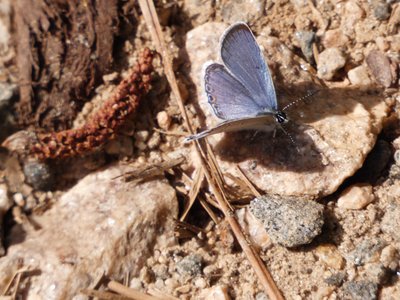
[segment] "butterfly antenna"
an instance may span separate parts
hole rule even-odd
[[[289,138],[291,142],[295,147],[298,153],[299,152],[300,154],[300,150],[297,145],[291,134],[286,130],[282,124],[280,124],[280,126],[282,130]]]
[[[312,96],[318,92],[320,91],[318,90],[314,90],[307,93],[307,94],[299,98],[294,101],[291,102],[284,107],[283,107],[282,111],[284,111],[294,105]]]

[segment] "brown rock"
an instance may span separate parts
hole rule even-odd
[[[389,58],[379,51],[373,49],[368,55],[366,59],[367,64],[369,68],[377,83],[378,83],[387,88],[390,87],[395,80],[393,77],[391,65]]]

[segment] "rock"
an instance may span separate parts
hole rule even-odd
[[[374,17],[378,20],[383,21],[387,20],[390,16],[391,9],[390,11],[390,5],[387,3],[380,3],[376,5],[373,10]]]
[[[352,1],[347,1],[344,6],[344,11],[343,15],[341,19],[342,26],[341,27],[344,31],[345,34],[350,35],[354,33],[354,29],[357,22],[358,23],[365,15],[365,11],[358,5],[356,1],[350,0]]]
[[[318,59],[317,65],[318,71],[318,75],[321,79],[328,80],[332,80],[336,72],[344,66],[346,62],[346,60],[341,51],[337,48],[328,48],[319,54]]]
[[[235,211],[237,219],[244,232],[248,233],[249,237],[250,237],[252,242],[259,247],[264,250],[265,250],[271,245],[271,241],[268,235],[265,230],[265,228],[262,222],[256,218],[254,216],[249,210],[248,207],[245,207],[240,209],[236,209]]]
[[[295,33],[295,35],[299,41],[301,48],[303,54],[308,62],[312,63],[314,62],[313,45],[312,47],[315,37],[315,33],[311,31],[300,31]]]
[[[171,123],[171,118],[166,111],[162,111],[157,114],[157,122],[159,127],[165,130],[169,130],[168,129]]]
[[[202,258],[200,255],[192,254],[194,255],[189,255],[184,258],[176,264],[177,272],[182,275],[189,275],[193,276],[200,275],[202,271]]]
[[[378,285],[375,283],[367,281],[349,281],[351,282],[346,282],[343,286],[343,288],[344,292],[347,297],[351,297],[352,300],[372,300],[377,299],[378,289]]]
[[[341,29],[333,29],[335,30],[330,30],[326,31],[322,39],[322,42],[325,48],[339,48],[347,46],[349,41],[348,37],[344,34],[343,33]]]
[[[213,148],[221,171],[239,177],[235,166],[239,165],[250,181],[267,193],[289,196],[316,198],[333,193],[344,180],[354,174],[362,165],[367,155],[375,144],[377,136],[382,127],[382,123],[388,112],[388,106],[379,96],[353,90],[332,89],[322,90],[310,99],[312,105],[301,104],[287,110],[288,117],[294,122],[289,122],[287,130],[293,138],[299,151],[292,145],[289,138],[278,127],[275,139],[272,132],[259,132],[254,139],[254,132],[236,132],[214,135],[206,138]],[[204,63],[211,60],[218,61],[218,42],[227,25],[220,23],[207,23],[188,32],[186,47],[191,65],[190,76],[196,86],[198,99],[201,110],[200,115],[205,117],[204,128],[210,128],[221,122],[212,112],[206,99],[202,82],[202,70]],[[290,102],[290,98],[303,96],[310,90],[304,88],[293,91],[289,97],[284,93],[288,86],[300,86],[312,80],[309,73],[303,70],[299,64],[293,61],[293,56],[287,55],[286,47],[275,38],[261,36],[257,38],[266,57],[272,58],[266,62],[274,62],[274,66],[271,70],[274,79],[274,71],[279,69],[281,79],[285,77],[285,82],[275,81],[279,105],[281,107]],[[286,88],[280,88],[284,84]]]
[[[51,188],[54,181],[53,173],[51,169],[47,163],[34,160],[25,162],[23,169],[26,181],[35,189],[40,190],[45,190]]]
[[[388,268],[393,271],[394,271],[398,268],[399,262],[399,255],[395,247],[391,245],[387,245],[382,251],[380,257],[380,261],[384,267]]]
[[[355,210],[364,208],[369,204],[374,201],[375,197],[373,193],[371,185],[353,185],[344,190],[338,199],[337,206],[341,208],[348,209],[355,209]]]
[[[265,196],[254,199],[250,204],[250,210],[255,217],[264,224],[266,230],[270,237],[273,241],[286,247],[294,247],[310,243],[315,237],[321,233],[322,225],[324,224],[323,213],[324,208],[323,205],[307,200],[291,198],[283,198],[272,196]]]
[[[318,258],[326,265],[331,268],[337,269],[338,270],[343,269],[345,262],[345,261],[338,250],[336,246],[331,244],[322,244],[324,245],[319,245],[316,249],[315,253]]]
[[[382,231],[387,234],[391,237],[397,242],[400,242],[400,232],[399,228],[400,224],[400,207],[399,205],[395,203],[391,203],[386,209],[386,211],[382,219],[381,226],[380,226]]]
[[[343,283],[346,277],[346,274],[343,272],[337,272],[339,273],[335,273],[328,277],[324,279],[324,283],[325,282],[329,285],[337,286],[341,286]]]
[[[160,179],[139,184],[122,180],[114,180],[113,178],[128,170],[128,166],[114,166],[102,171],[95,172],[83,178],[60,198],[47,212],[40,216],[35,216],[35,222],[41,226],[40,230],[27,230],[22,241],[16,226],[10,234],[10,246],[6,257],[0,259],[0,287],[4,285],[17,269],[23,266],[39,271],[29,278],[29,289],[24,291],[27,298],[48,299],[73,299],[82,289],[92,287],[98,282],[96,278],[105,273],[116,280],[122,280],[129,271],[133,278],[137,275],[154,248],[162,248],[175,244],[173,219],[177,217],[178,208],[175,192],[166,181]]]
[[[203,290],[199,295],[199,299],[204,300],[227,300],[231,299],[229,295],[227,286],[223,285],[217,285],[210,288]]]
[[[365,240],[358,244],[353,251],[348,254],[347,261],[352,263],[357,266],[361,266],[367,263],[379,261],[380,250],[386,246],[381,240]]]
[[[373,83],[372,82],[369,76],[367,67],[363,66],[358,66],[358,67],[351,69],[348,73],[348,77],[352,85],[359,86],[369,86]]]
[[[219,2],[220,8],[216,10],[220,13],[223,21],[230,24],[235,22],[240,21],[248,22],[256,20],[262,16],[264,12],[265,5],[264,1],[260,0],[255,0],[253,1],[223,1]]]
[[[374,77],[376,82],[387,88],[391,86],[395,79],[392,73],[392,70],[389,58],[381,52],[377,50],[373,50],[367,55],[366,62],[371,72]]]

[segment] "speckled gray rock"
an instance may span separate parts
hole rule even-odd
[[[54,179],[51,169],[48,164],[44,162],[34,161],[29,161],[24,164],[23,169],[25,177],[27,182],[32,185],[32,187],[38,190],[43,190],[51,187],[52,183],[53,183]]]
[[[325,220],[323,214],[324,206],[313,201],[293,198],[284,198],[273,196],[264,196],[254,199],[250,204],[250,210],[256,218],[263,223],[268,234],[273,241],[286,247],[294,247],[310,243],[320,233]]]
[[[357,266],[361,266],[371,261],[374,257],[378,258],[380,253],[380,250],[384,248],[385,247],[385,243],[383,241],[379,240],[365,240],[358,244],[357,246],[353,251],[348,254],[346,258],[348,262],[352,262],[353,264]]]
[[[296,32],[296,36],[299,41],[303,55],[304,55],[308,62],[312,63],[314,62],[313,49],[312,44],[314,41],[315,37],[315,33],[311,31],[298,31],[300,32]]]
[[[202,257],[199,255],[193,254],[195,255],[189,255],[185,257],[175,265],[179,274],[184,275],[188,275],[195,276],[201,274],[202,270]]]
[[[381,21],[387,20],[390,16],[390,5],[387,3],[378,3],[374,8],[373,13],[375,18]]]
[[[370,282],[366,281],[349,281],[351,282],[346,282],[343,286],[343,290],[346,296],[353,300],[372,300],[377,299],[378,287],[379,286],[375,283]]]
[[[222,172],[239,176],[236,166],[239,165],[248,178],[259,188],[269,194],[315,198],[333,193],[344,180],[355,173],[362,165],[367,155],[373,147],[389,108],[379,95],[369,95],[358,91],[332,88],[328,90],[322,90],[308,100],[312,105],[304,103],[286,110],[287,116],[294,122],[289,122],[287,130],[293,137],[300,152],[296,151],[289,138],[278,128],[275,139],[272,132],[260,132],[254,139],[254,132],[247,131],[213,135],[207,138],[214,150]],[[223,23],[209,22],[192,30],[187,33],[186,48],[191,65],[190,74],[198,93],[198,100],[201,110],[197,110],[199,117],[199,124],[202,129],[212,127],[221,122],[211,111],[204,92],[202,68],[207,61],[218,61],[219,38],[228,25]],[[280,78],[285,78],[285,83],[274,80],[280,107],[309,92],[307,84],[313,80],[309,72],[304,71],[289,49],[276,38],[267,36],[267,33],[260,32],[257,39],[268,62],[273,62],[275,67],[270,69],[274,78],[274,72],[280,73]],[[289,85],[296,87],[288,94]]]

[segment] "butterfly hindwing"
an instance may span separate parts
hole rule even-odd
[[[248,90],[235,78],[229,73],[223,65],[214,63],[206,67],[204,79],[205,89],[208,99],[208,101],[217,117],[226,120],[255,116],[262,110],[252,98]]]

